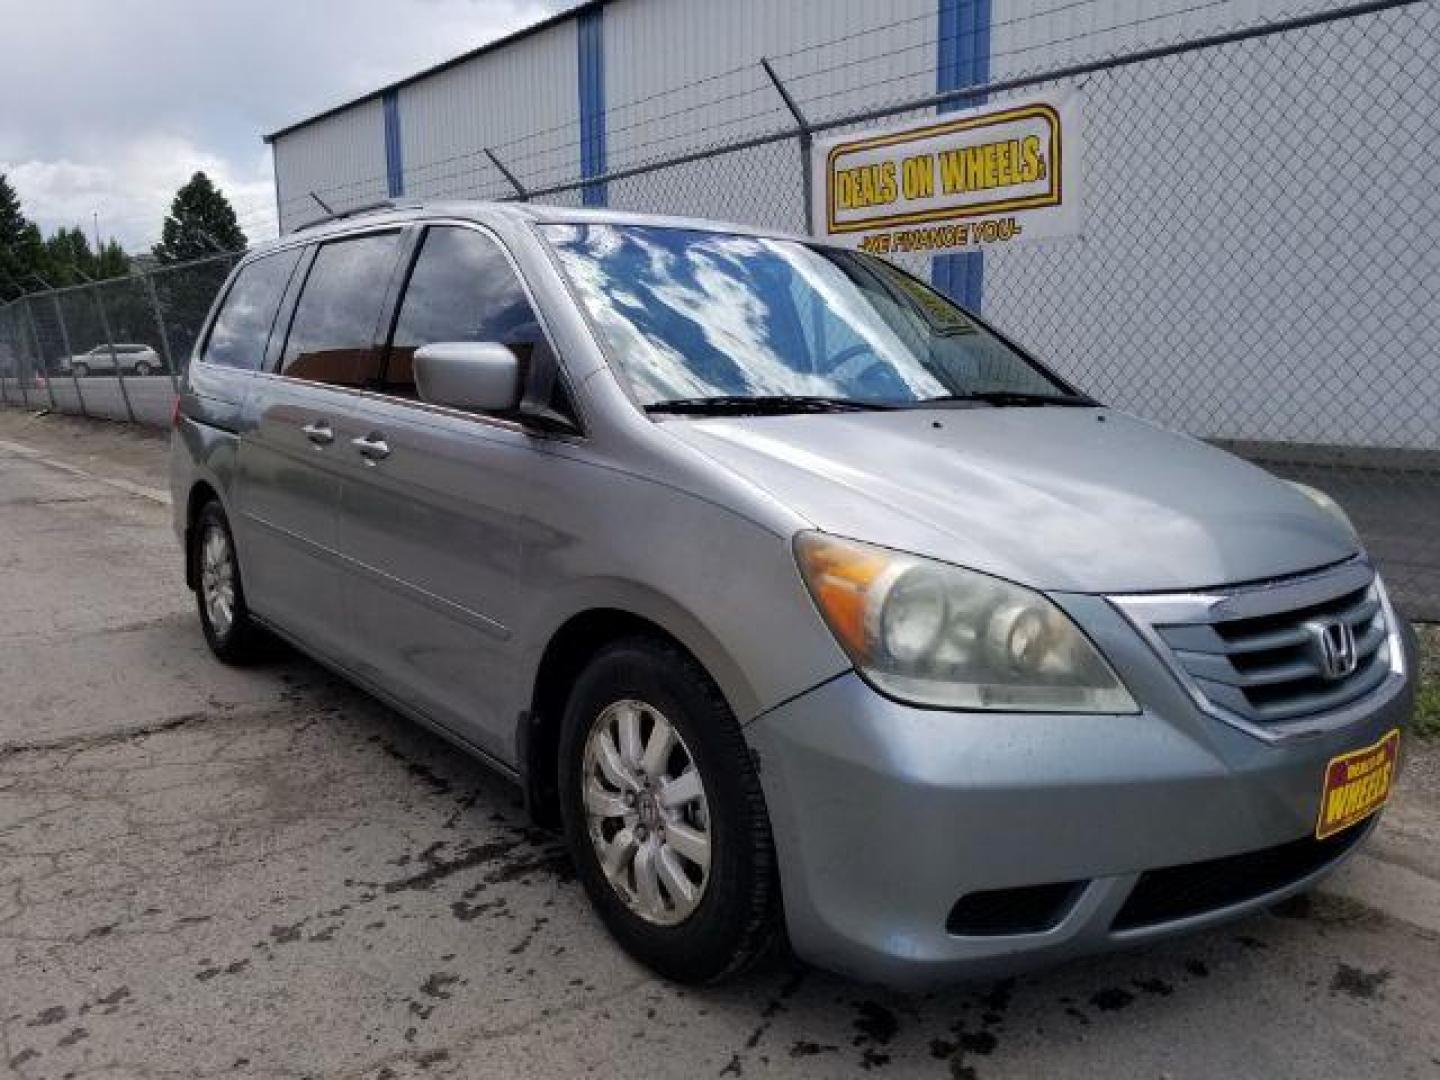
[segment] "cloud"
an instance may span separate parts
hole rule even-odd
[[[276,233],[273,189],[268,150],[253,154],[250,162],[234,162],[178,136],[146,133],[120,144],[113,153],[88,161],[34,159],[0,164],[16,189],[28,214],[48,233],[59,227],[80,226],[90,236],[94,222],[91,214],[98,214],[102,237],[116,237],[129,251],[144,251],[159,238],[162,223],[177,189],[197,171],[205,171],[229,199],[245,232],[252,240],[270,237]]]
[[[197,169],[206,171],[228,195],[248,235],[257,239],[274,233],[273,173],[263,134],[532,23],[567,5],[556,0],[242,0],[226,3],[185,0],[127,0],[123,3],[79,0],[0,0],[0,24],[6,27],[6,59],[0,70],[0,169],[14,182],[26,212],[46,229],[79,224],[89,231],[92,212],[99,211],[101,230],[132,250],[144,250],[158,238],[161,222],[176,189]]]

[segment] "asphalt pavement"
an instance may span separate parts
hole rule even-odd
[[[926,995],[893,994],[784,961],[719,989],[679,989],[629,962],[590,913],[556,838],[528,826],[515,791],[459,752],[293,654],[248,672],[224,668],[207,655],[193,612],[166,506],[163,437],[134,428],[0,410],[0,1074],[24,1077],[709,1077],[1236,1078],[1440,1076],[1440,752],[1418,747],[1374,842],[1311,900],[1172,944]]]

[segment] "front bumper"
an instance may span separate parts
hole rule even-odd
[[[823,967],[905,988],[1007,972],[1196,929],[1263,907],[1313,884],[1341,862],[1353,845],[1318,867],[1302,864],[1297,877],[1268,881],[1261,894],[1150,924],[1117,928],[1117,918],[1144,872],[1291,844],[1314,833],[1325,765],[1334,755],[1369,744],[1408,721],[1414,698],[1407,678],[1395,677],[1367,698],[1343,726],[1272,744],[1199,712],[1172,676],[1112,609],[1095,609],[1084,620],[1145,709],[1134,715],[983,714],[920,709],[885,699],[854,673],[845,674],[758,718],[746,730],[757,757],[777,848],[788,930],[797,954]],[[1078,882],[1056,922],[1037,932],[976,935],[948,932],[947,920],[958,899],[973,892]]]

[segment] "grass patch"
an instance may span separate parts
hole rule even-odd
[[[1419,643],[1419,684],[1417,688],[1416,707],[1413,730],[1421,738],[1440,738],[1440,623],[1415,626]]]

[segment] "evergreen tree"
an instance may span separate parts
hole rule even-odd
[[[112,239],[105,243],[96,258],[96,277],[102,279],[129,275],[132,271],[130,258],[116,240]]]
[[[33,267],[28,260],[33,257],[33,242],[35,238],[26,227],[30,225],[22,212],[17,194],[4,174],[0,174],[0,297],[13,298],[20,290],[34,288],[35,284],[25,281]]]
[[[204,172],[197,172],[177,193],[162,227],[162,240],[153,249],[153,254],[162,263],[181,262],[215,254],[221,251],[242,251],[248,242],[240,228],[234,211],[222,192],[216,188]]]
[[[98,277],[96,261],[85,233],[78,227],[69,229],[62,227],[45,240],[45,258],[46,268],[40,272],[52,286],[59,287],[82,283]]]

